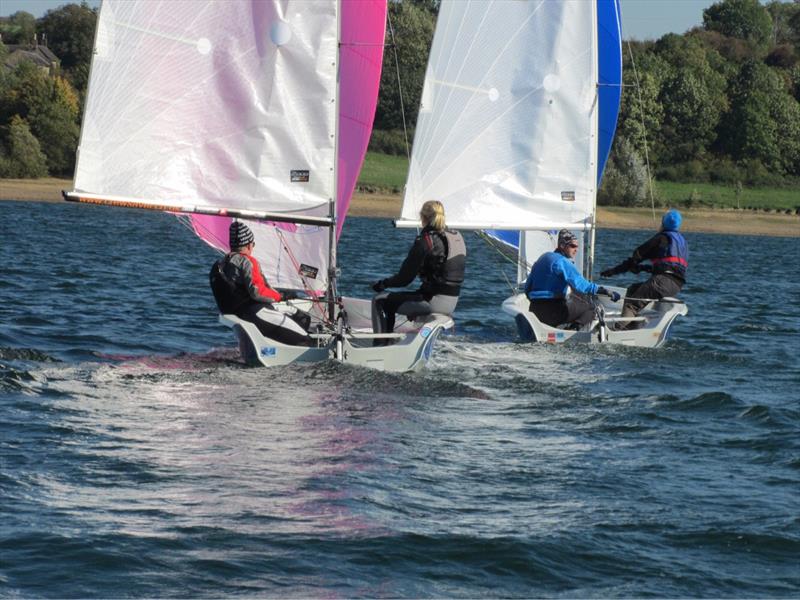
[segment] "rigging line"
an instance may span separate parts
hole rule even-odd
[[[651,204],[653,223],[656,224],[656,217],[652,178],[650,166],[645,123],[644,118],[644,107],[641,92],[641,88],[637,70],[630,40],[628,40],[628,48],[634,75],[636,89],[639,102],[645,158],[647,176],[648,180],[648,188]]]
[[[407,160],[410,162],[410,151],[407,128],[404,105],[402,86],[400,75],[399,62],[397,51],[397,47],[394,34],[394,29],[392,24],[390,11],[387,9],[387,21],[389,28],[392,43],[391,43],[395,60],[396,73],[397,77],[400,106],[402,121]]]
[[[308,284],[305,275],[301,272],[300,265],[286,241],[281,230],[275,227],[275,232],[276,232],[281,244],[289,257],[297,273],[300,277],[303,284],[304,290],[311,301],[313,306],[320,312],[322,321],[332,326],[332,321],[329,321],[326,316],[326,312],[315,292]]]
[[[190,222],[190,218],[187,214],[175,213],[175,216],[179,222],[191,232],[196,235],[195,225]],[[197,227],[205,232],[205,233],[219,242],[219,240],[205,227],[197,223]],[[215,246],[208,244],[212,249],[223,255],[225,254],[225,251]]]
[[[503,252],[500,246],[489,235],[482,231],[475,231],[476,235],[482,239],[486,244],[497,252],[503,258],[518,267],[518,268],[524,264],[527,271],[527,263],[518,258],[516,261]],[[512,293],[517,291],[517,286],[512,284],[505,272],[501,270],[503,276]]]

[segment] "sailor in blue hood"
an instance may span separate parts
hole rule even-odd
[[[687,242],[679,231],[683,219],[679,211],[672,209],[663,214],[661,230],[644,243],[635,249],[631,257],[614,267],[601,271],[601,277],[608,277],[629,271],[635,273],[643,271],[652,272],[651,277],[643,283],[636,283],[628,287],[622,313],[622,317],[635,317],[648,302],[633,300],[637,298],[656,299],[677,296],[685,283],[688,267],[689,251]],[[626,328],[636,328],[639,322],[633,322]],[[646,260],[651,264],[639,264]]]

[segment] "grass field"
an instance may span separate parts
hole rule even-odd
[[[665,181],[656,182],[658,192],[666,205],[692,208],[718,208],[795,209],[800,208],[800,190],[785,188],[742,188],[738,194],[733,186],[697,183],[680,183]],[[358,183],[362,190],[400,193],[405,183],[408,166],[408,160],[404,157],[368,152]]]
[[[667,204],[698,208],[702,207],[727,208],[782,209],[795,209],[800,208],[800,190],[787,188],[742,188],[739,192],[732,186],[698,183],[681,183],[665,181],[660,181],[656,183],[659,193]]]
[[[394,193],[400,193],[405,185],[408,167],[408,161],[406,157],[387,155],[372,152],[368,152],[366,156],[358,182],[359,187],[371,191],[384,191]]]

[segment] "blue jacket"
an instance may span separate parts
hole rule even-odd
[[[591,295],[596,294],[599,286],[583,278],[573,263],[563,255],[554,251],[543,254],[534,264],[525,284],[525,292],[530,300],[564,298],[570,286],[576,292]]]

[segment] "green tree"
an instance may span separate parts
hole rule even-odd
[[[47,176],[46,156],[41,152],[39,142],[32,134],[25,120],[16,114],[11,120],[7,128],[7,142],[0,149],[0,177],[25,178],[32,178]]]
[[[671,34],[659,39],[654,48],[655,53],[670,66],[663,71],[664,77],[659,100],[664,112],[662,125],[660,157],[672,164],[704,159],[708,146],[716,139],[716,129],[722,112],[727,109],[726,78],[712,67],[712,62],[721,69],[725,62],[716,50],[705,45],[702,40],[691,36],[680,36]]]
[[[789,74],[794,98],[800,102],[800,64],[796,64],[791,70]]]
[[[783,163],[779,141],[782,129],[772,116],[774,102],[770,95],[775,92],[786,93],[778,77],[770,71],[769,67],[757,61],[748,61],[742,65],[738,75],[731,82],[729,93],[730,109],[724,118],[720,128],[720,142],[723,150],[735,158],[741,160],[753,159],[759,161],[771,172],[783,172]]]
[[[746,40],[762,52],[767,50],[773,38],[772,21],[770,14],[757,0],[721,0],[703,11],[703,20],[704,28],[711,31],[717,31],[727,36]]]
[[[772,70],[770,79],[772,84],[769,93],[770,102],[769,107],[770,116],[778,127],[778,134],[776,138],[776,143],[780,157],[779,171],[789,175],[800,175],[800,102],[786,91],[781,77]]]
[[[21,63],[14,71],[0,76],[0,127],[8,126],[15,117],[24,118],[32,134],[37,138],[48,161],[49,171],[53,174],[71,176],[74,165],[74,156],[77,145],[79,130],[77,122],[78,112],[77,95],[66,80],[62,78],[53,78],[42,72],[30,63]]]
[[[631,143],[622,136],[617,136],[615,140],[611,155],[606,167],[601,186],[598,192],[597,201],[599,205],[638,206],[648,204],[648,194],[649,186],[646,165]]]
[[[773,44],[778,45],[787,44],[800,45],[800,3],[796,2],[790,3],[773,0],[765,5],[771,17],[773,25]]]
[[[67,4],[56,9],[47,11],[38,22],[39,31],[46,34],[48,47],[60,58],[62,69],[71,70],[80,65],[89,65],[92,53],[94,36],[97,17],[95,10],[91,9],[85,1],[80,4]]]
[[[45,102],[47,98],[47,75],[40,72],[36,66],[29,62],[22,62],[12,71],[0,70],[0,126],[7,126],[14,115],[18,115],[26,119],[32,106]]]
[[[639,71],[638,90],[632,70],[624,70],[623,75],[623,92],[617,130],[617,134],[625,138],[640,156],[645,156],[645,146],[651,160],[657,160],[659,149],[662,145],[660,134],[664,115],[663,109],[659,100],[660,88],[659,78],[651,71]]]
[[[32,44],[34,40],[34,36],[36,32],[36,18],[31,14],[24,11],[19,11],[9,16],[5,22],[0,24],[0,34],[2,32],[3,42],[9,44]]]
[[[675,74],[666,82],[662,94],[662,105],[666,109],[662,131],[662,157],[672,163],[682,162],[703,157],[706,149],[715,138],[715,129],[720,117],[720,105],[713,102],[711,96],[703,81],[691,72],[684,75]]]
[[[49,79],[48,84],[48,97],[45,102],[32,106],[29,115],[29,119],[31,131],[41,142],[43,151],[47,157],[49,170],[53,175],[71,176],[74,170],[75,154],[78,142],[79,132],[79,127],[76,121],[77,103],[73,104],[73,99],[76,95],[66,80]]]
[[[412,129],[415,125],[435,24],[435,3],[403,1],[388,3],[389,18],[394,31],[395,46],[387,46],[384,55],[378,103],[374,128],[384,130],[399,129],[403,128],[403,108],[405,113],[406,125]],[[402,88],[402,108],[397,77],[398,63]],[[387,43],[392,44],[392,38],[387,28]],[[395,52],[397,56],[397,64],[395,60]]]

